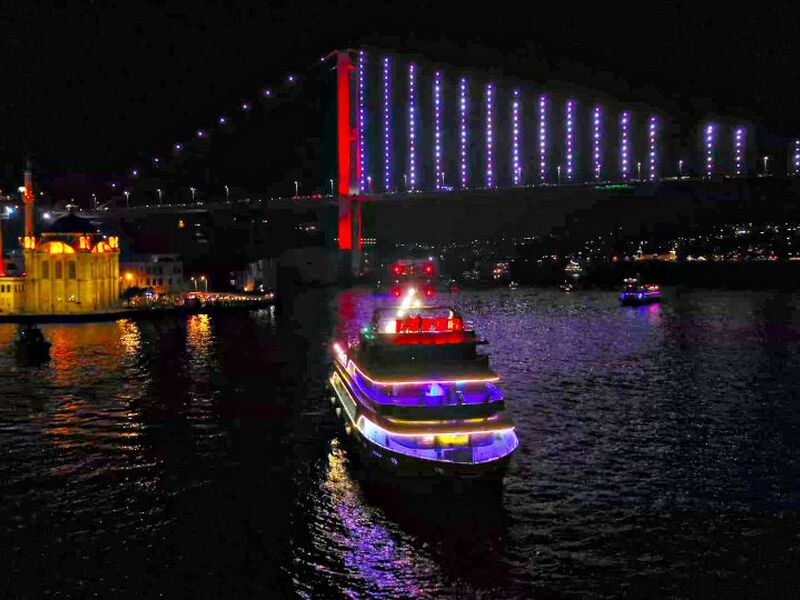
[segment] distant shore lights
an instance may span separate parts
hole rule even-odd
[[[595,106],[593,110],[592,133],[592,144],[593,172],[594,180],[599,181],[602,175],[602,142],[601,138],[602,120],[602,110],[600,106]]]
[[[434,159],[435,181],[435,189],[439,190],[443,187],[442,150],[442,75],[440,71],[436,71],[434,75],[433,90],[434,118]]]
[[[745,133],[745,129],[740,127],[735,130],[734,137],[734,170],[736,176],[742,176],[744,172],[744,153]]]
[[[620,169],[622,180],[628,180],[630,171],[629,169],[630,161],[630,112],[624,111],[621,115],[621,119],[620,132],[621,136],[620,153]]]
[[[707,178],[711,178],[714,173],[714,155],[716,136],[716,129],[713,124],[708,124],[705,129],[705,151],[706,149],[705,173]]]
[[[416,68],[414,64],[409,65],[408,94],[408,189],[415,190],[417,181],[416,176],[417,171],[416,166],[416,129],[417,123],[416,100]]]
[[[467,79],[462,77],[459,82],[459,160],[460,182],[462,189],[466,189],[468,185],[467,151],[468,137],[467,116],[468,112]]]
[[[521,185],[522,181],[522,177],[520,139],[520,102],[519,98],[520,94],[519,90],[514,90],[513,94],[512,107],[512,183],[516,186]]]
[[[487,83],[485,90],[486,126],[486,188],[492,188],[495,186],[494,165],[494,88],[492,83]]]
[[[538,101],[538,116],[539,130],[538,132],[539,178],[540,183],[546,183],[547,179],[547,115],[547,96],[541,95]]]
[[[657,149],[658,121],[656,116],[650,116],[648,122],[648,170],[647,179],[650,181],[655,181],[657,177],[657,166],[658,162]]]
[[[566,105],[566,132],[565,136],[566,150],[566,179],[569,183],[574,177],[574,128],[575,106],[574,100],[567,100]]]
[[[359,184],[360,193],[370,193],[367,179],[366,154],[366,124],[365,95],[366,91],[365,86],[365,67],[366,59],[364,51],[360,50],[358,53],[357,76],[358,98],[357,102],[358,148]]]
[[[388,192],[391,188],[391,119],[391,65],[389,57],[383,57],[383,64],[383,148],[384,152],[383,159],[384,191]]]

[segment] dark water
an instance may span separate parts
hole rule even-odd
[[[521,290],[448,295],[477,325],[509,397],[521,443],[500,496],[485,496],[458,489],[413,490],[374,488],[355,478],[323,389],[332,337],[352,335],[377,301],[364,292],[312,292],[298,299],[285,317],[269,313],[191,318],[173,322],[47,326],[44,333],[53,341],[52,363],[42,368],[20,368],[8,351],[14,328],[0,325],[0,590],[3,597],[225,596],[392,597],[797,597],[800,572],[800,295],[741,292],[669,293],[664,307],[620,308],[613,294]]]

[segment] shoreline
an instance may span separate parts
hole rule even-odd
[[[171,308],[127,308],[111,311],[87,313],[64,313],[60,314],[42,313],[16,314],[0,314],[0,324],[6,323],[17,324],[64,323],[109,322],[123,319],[144,320],[153,320],[172,317],[179,317],[197,314],[214,314],[230,312],[242,312],[263,309],[275,305],[274,301],[264,301],[262,302],[249,302],[241,305],[225,306],[206,305],[202,306],[183,306]]]

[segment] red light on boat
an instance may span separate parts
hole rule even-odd
[[[432,297],[434,294],[434,290],[431,288],[426,288],[425,293],[426,297]]]
[[[397,298],[399,298],[401,294],[401,289],[397,287],[396,287],[392,289],[392,295]]]
[[[423,270],[425,274],[429,275],[433,274],[433,265],[429,263],[428,263],[423,266]]]
[[[402,270],[400,265],[398,264],[396,264],[392,266],[392,273],[396,275],[398,275],[400,274]]]

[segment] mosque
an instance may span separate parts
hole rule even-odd
[[[120,305],[119,240],[116,236],[106,237],[98,233],[89,221],[71,213],[56,220],[38,236],[34,230],[34,210],[35,198],[30,167],[25,172],[23,195],[25,211],[25,234],[21,241],[25,267],[20,275],[7,276],[2,258],[2,230],[0,226],[0,315],[7,314],[83,314],[118,309]]]

